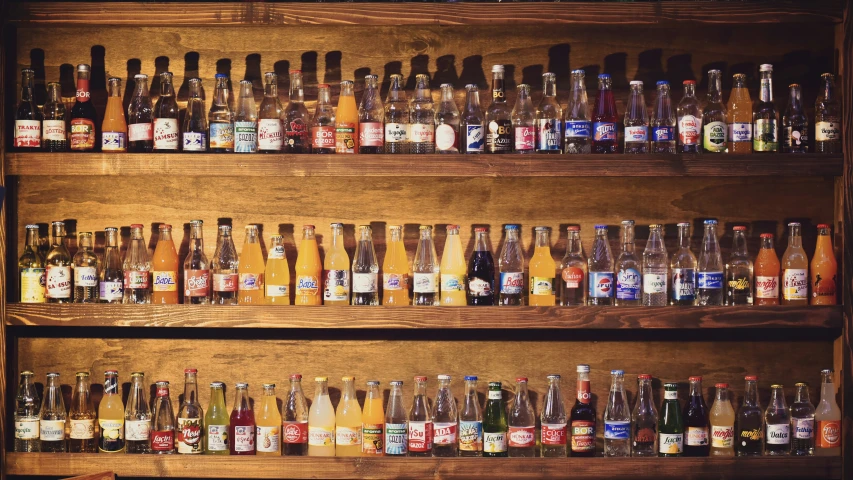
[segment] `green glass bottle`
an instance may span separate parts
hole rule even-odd
[[[212,382],[210,385],[210,400],[204,420],[204,447],[203,451],[205,454],[220,455],[229,455],[229,439],[227,434],[229,427],[229,414],[226,409],[224,397],[224,384],[221,382]]]
[[[677,383],[664,383],[665,392],[664,403],[661,410],[659,425],[659,457],[678,457],[682,456],[684,431],[682,415],[679,406],[677,391]]]
[[[488,398],[483,419],[483,432],[484,437],[483,454],[484,457],[508,457],[507,434],[507,416],[502,399],[502,386],[501,382],[489,382]]]

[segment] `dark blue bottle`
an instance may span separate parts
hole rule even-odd
[[[468,288],[467,305],[495,305],[495,274],[493,257],[489,248],[488,235],[488,228],[479,227],[475,229],[475,239],[476,237],[475,249],[469,262],[468,279]]]

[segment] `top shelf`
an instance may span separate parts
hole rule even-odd
[[[9,2],[9,20],[22,25],[55,25],[64,27],[87,25],[130,25],[134,26],[201,25],[231,26],[237,25],[351,25],[393,26],[406,25],[506,25],[580,24],[668,26],[678,23],[704,24],[708,25],[729,24],[782,23],[788,24],[817,23],[834,24],[842,21],[841,1],[812,0],[808,2],[728,2],[716,9],[695,1],[676,1],[641,3],[590,3],[586,2],[528,3],[350,3],[198,3],[176,2],[163,3],[123,2],[94,3],[86,2],[62,3],[44,2]]]

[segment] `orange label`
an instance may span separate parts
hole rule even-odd
[[[818,421],[818,427],[817,448],[837,448],[841,446],[841,427],[840,420],[835,420],[831,421]]]

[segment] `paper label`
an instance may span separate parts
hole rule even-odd
[[[641,295],[641,275],[637,269],[630,268],[619,270],[617,279],[616,298],[624,300],[639,300]]]
[[[608,439],[630,440],[631,422],[629,421],[609,421],[605,420],[605,429],[604,438]]]
[[[456,147],[457,137],[456,129],[454,126],[447,124],[441,124],[436,127],[435,134],[436,150],[443,151],[450,150]]]
[[[404,142],[407,140],[408,126],[407,124],[391,123],[390,122],[385,124],[384,130],[386,143],[393,143]]]
[[[42,419],[40,422],[40,441],[65,441],[65,420],[46,420]]]
[[[124,289],[145,289],[149,288],[150,271],[126,270],[124,273]]]
[[[262,289],[263,281],[263,273],[239,273],[239,284],[238,291],[257,291]]]
[[[234,126],[234,151],[240,153],[254,153],[257,149],[257,126],[255,122],[249,121],[235,121]]]
[[[713,152],[721,152],[725,150],[727,146],[727,127],[725,123],[720,121],[716,121],[708,123],[704,127],[704,135],[703,148],[708,151]]]
[[[350,282],[349,279],[350,274],[349,270],[325,270],[324,301],[349,301]]]
[[[530,295],[555,295],[554,286],[554,277],[530,277]]]
[[[413,143],[433,143],[435,135],[434,128],[435,128],[433,123],[425,124],[421,123],[410,124],[410,141]]]
[[[708,432],[707,428],[703,427],[687,427],[686,436],[686,442],[688,446],[703,446],[708,445]]]
[[[99,283],[99,294],[100,300],[104,301],[121,300],[123,296],[123,282],[111,281],[105,281]]]
[[[207,425],[207,436],[206,449],[208,452],[217,451],[227,451],[228,449],[227,435],[228,425]]]
[[[40,438],[40,421],[37,419],[31,419],[29,420],[15,421],[14,424],[15,433],[14,435],[16,439],[27,440],[32,440]]]
[[[128,125],[128,139],[130,142],[152,140],[153,138],[153,123],[137,123]]]
[[[125,420],[125,436],[127,441],[148,441],[151,429],[151,420]]]
[[[507,441],[507,436],[506,432],[484,432],[483,437],[483,451],[487,453],[502,453],[507,452],[508,448]]]
[[[310,426],[309,424],[308,431],[308,444],[315,446],[335,446],[335,433],[333,428]]]
[[[523,272],[500,272],[500,293],[511,295],[516,295],[521,294],[524,286],[523,276]]]
[[[721,289],[723,285],[723,272],[698,272],[698,285],[697,285],[699,289]]]
[[[589,272],[589,296],[593,298],[612,298],[614,293],[614,274],[611,272]]]
[[[571,423],[572,434],[571,439],[571,450],[574,452],[587,452],[595,450],[595,423],[591,421],[577,420],[573,420]]]
[[[436,281],[436,273],[419,273],[415,272],[413,276],[414,284],[414,293],[434,293],[439,289]]]
[[[644,143],[648,141],[648,126],[626,126],[624,130],[624,142],[635,142],[639,143],[642,142]]]
[[[67,141],[67,137],[66,124],[65,120],[53,120],[45,119],[42,123],[42,137],[45,142],[50,141]]]
[[[483,434],[482,421],[460,421],[459,426],[459,451],[472,451],[479,452],[483,450]]]
[[[754,126],[753,151],[778,151],[778,134],[776,120],[774,119],[757,119]]]
[[[712,448],[733,448],[734,444],[734,426],[711,426],[711,444]]]
[[[21,303],[45,303],[45,294],[46,276],[44,268],[25,268],[21,270]]]
[[[678,118],[679,137],[681,145],[699,145],[701,120],[694,116],[690,115],[686,115]]]
[[[46,269],[46,298],[71,298],[72,286],[71,266],[54,266],[48,265]]]
[[[178,453],[203,453],[203,446],[201,442],[201,437],[203,420],[199,418],[178,418],[176,423],[177,439],[177,449]]]
[[[368,455],[381,455],[383,452],[384,430],[384,424],[366,424],[362,424],[362,433],[363,437],[362,444],[362,453]]]
[[[337,122],[335,129],[335,137],[336,153],[357,153],[358,147],[358,138],[356,132],[356,124],[351,122]]]
[[[736,122],[728,125],[728,131],[729,141],[736,143],[743,143],[752,142],[752,126],[751,122],[744,123]]]
[[[545,445],[566,445],[567,441],[567,423],[557,424],[542,424],[541,426],[541,442]]]
[[[197,132],[183,132],[183,151],[207,151],[207,141],[205,133]]]
[[[308,443],[308,425],[307,421],[284,421],[282,425],[282,442],[285,444],[301,444]]]
[[[361,426],[355,427],[336,426],[335,434],[336,440],[336,445],[345,446],[357,446],[362,444],[362,430]]]
[[[841,446],[841,425],[840,420],[822,420],[817,422],[817,448],[837,448]]]
[[[230,123],[210,123],[209,128],[209,132],[210,136],[209,141],[209,147],[212,149],[225,149],[232,150],[234,147],[234,126]]]
[[[574,139],[579,138],[589,138],[591,135],[591,123],[588,121],[566,121],[565,130],[565,137]]]
[[[206,270],[184,270],[185,288],[185,297],[203,297],[210,294],[210,271],[205,269]]]
[[[779,278],[776,276],[756,276],[755,279],[756,298],[765,299],[779,299]]]
[[[460,275],[440,273],[441,285],[441,292],[448,292],[465,291],[465,275]]]
[[[266,297],[289,297],[289,285],[275,285],[265,284],[266,290]]]
[[[14,145],[15,147],[24,148],[39,148],[41,145],[41,121],[37,120],[15,120]]]
[[[319,126],[311,127],[312,148],[317,149],[325,149],[327,150],[335,148],[336,140],[336,132],[334,127],[330,125],[323,126]]]
[[[94,423],[94,419],[78,419],[80,420],[70,419],[70,439],[93,439],[95,431]]]
[[[153,146],[154,150],[178,150],[179,144],[179,134],[178,119],[168,118],[155,118],[153,126]]]
[[[606,141],[613,141],[617,140],[617,124],[610,122],[593,122],[594,135],[593,140],[597,142]]]
[[[124,439],[124,434],[125,430],[124,425],[124,419],[117,420],[115,419],[99,419],[100,433],[103,442],[112,442]]]
[[[535,446],[535,424],[534,426],[518,427],[514,426],[510,426],[508,430],[508,445],[511,447],[519,447],[523,448]]]
[[[280,453],[281,447],[280,426],[256,426],[256,436],[257,452],[275,452]]]
[[[74,267],[74,285],[78,287],[96,287],[98,280],[97,267],[79,266]]]
[[[665,454],[679,454],[683,452],[683,434],[673,434],[659,433],[659,452]]]
[[[487,297],[492,295],[493,293],[491,284],[488,280],[475,277],[468,278],[468,287],[469,295],[473,297]]]
[[[385,423],[385,453],[389,455],[404,455],[407,451],[407,425],[404,423],[397,424]]]
[[[319,282],[318,277],[312,276],[298,275],[296,281],[296,295],[311,296],[315,296],[319,294]]]
[[[108,132],[106,131],[102,133],[102,145],[101,149],[106,152],[111,151],[125,151],[127,146],[127,134],[124,132]]]
[[[667,400],[677,400],[678,396],[676,391],[665,390],[664,395],[664,399]]]
[[[253,426],[234,426],[234,447],[235,452],[250,452],[255,450],[255,432]]]
[[[152,271],[153,283],[152,290],[156,292],[175,292],[178,290],[177,283],[177,271]]]
[[[776,445],[786,445],[790,443],[790,426],[789,422],[784,424],[770,424],[766,425],[766,443]]]
[[[90,151],[94,149],[96,136],[96,131],[94,123],[91,120],[83,118],[75,118],[70,121],[71,134],[70,135],[70,147],[72,151]]]
[[[484,149],[485,136],[483,124],[465,124],[463,128],[465,132],[466,152],[477,152],[482,153]]]
[[[536,119],[537,133],[537,149],[541,151],[561,151],[561,145],[562,121],[559,119]]]
[[[676,300],[695,300],[696,277],[694,269],[682,268],[676,268],[672,270],[672,276],[673,298]]]
[[[432,422],[428,421],[410,421],[408,424],[408,450],[415,452],[424,452],[431,451],[432,448],[433,428]]]
[[[283,146],[283,140],[284,136],[282,123],[280,119],[259,119],[258,124],[257,141],[259,150],[274,151],[280,151]],[[330,146],[334,146],[334,128],[330,126],[328,127],[319,127],[331,130],[331,139]]]
[[[783,272],[783,297],[787,300],[804,300],[808,298],[808,289],[809,285],[808,276],[808,269],[785,269]]]
[[[455,445],[457,441],[457,430],[458,426],[456,422],[451,423],[447,422],[435,422],[433,425],[434,437],[433,441],[434,445]]]
[[[643,273],[643,292],[648,294],[659,293],[667,293],[667,279],[665,274]]]
[[[383,125],[379,122],[361,122],[359,125],[359,142],[361,146],[369,146],[373,147],[378,146],[383,146]]]
[[[668,126],[655,126],[651,128],[651,138],[653,142],[673,142],[676,140],[674,131],[676,127]]]
[[[213,291],[220,292],[234,292],[238,291],[239,277],[237,273],[213,273]]]
[[[836,141],[841,139],[841,122],[834,122],[818,121],[816,125],[815,133],[816,141]]]
[[[407,283],[407,274],[385,273],[387,274],[383,274],[384,286],[384,290],[391,290],[396,291],[404,289]]]
[[[514,146],[516,151],[529,151],[534,149],[535,145],[535,128],[531,126],[519,126],[514,128]]]
[[[794,439],[812,439],[814,436],[814,425],[815,421],[814,418],[793,418],[794,426]]]
[[[174,430],[166,430],[162,431],[154,430],[151,433],[151,449],[154,451],[174,451]]]
[[[353,273],[353,280],[352,291],[355,293],[376,293],[378,290],[378,273]]]

